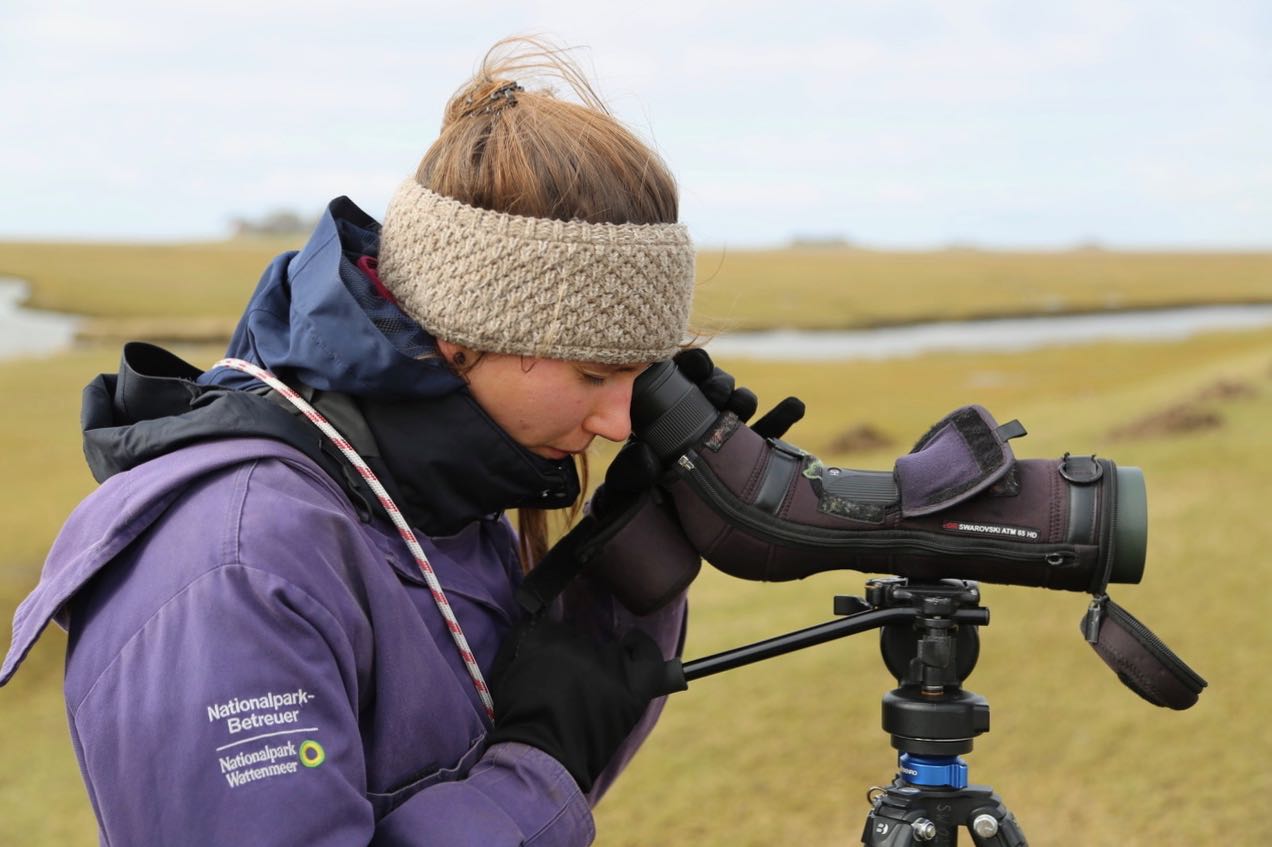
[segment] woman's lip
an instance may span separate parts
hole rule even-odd
[[[569,456],[580,455],[585,454],[593,441],[589,438],[587,442],[583,444],[579,447],[574,449],[564,449],[549,445],[543,445],[530,449],[539,455],[554,460],[562,460]]]
[[[562,460],[568,457],[582,455],[587,451],[587,447],[573,450],[564,450],[552,447],[545,447],[543,449],[546,456],[554,460]]]

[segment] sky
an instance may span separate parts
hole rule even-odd
[[[224,237],[234,216],[258,217],[283,208],[316,215],[333,196],[347,195],[376,218],[437,134],[445,102],[496,39],[535,32],[571,48],[614,113],[662,153],[681,186],[681,216],[699,244],[743,248],[781,245],[793,239],[840,238],[868,248],[928,249],[945,246],[1058,249],[1091,244],[1122,248],[1261,249],[1272,247],[1272,7],[1266,0],[1009,2],[958,0],[607,3],[602,0],[523,0],[513,3],[290,0],[111,0],[0,0],[0,239],[180,240]]]

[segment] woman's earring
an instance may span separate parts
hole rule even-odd
[[[452,360],[453,365],[457,367],[462,367],[466,362],[466,356],[463,350],[454,353]]]

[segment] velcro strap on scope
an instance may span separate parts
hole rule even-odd
[[[970,405],[956,410],[934,425],[918,442],[909,454],[897,459],[894,470],[900,492],[902,517],[915,517],[939,511],[964,500],[991,486],[1009,471],[1015,460],[1008,440],[1026,434],[1024,427],[1015,419],[1000,427],[987,410],[978,405]]]

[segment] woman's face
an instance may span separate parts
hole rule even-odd
[[[631,433],[630,406],[634,381],[647,364],[615,365],[490,353],[484,353],[463,373],[471,392],[484,411],[519,444],[541,457],[556,460],[585,451],[595,436],[621,443]],[[450,362],[461,348],[439,340],[440,351]],[[470,362],[475,354],[464,351]]]

